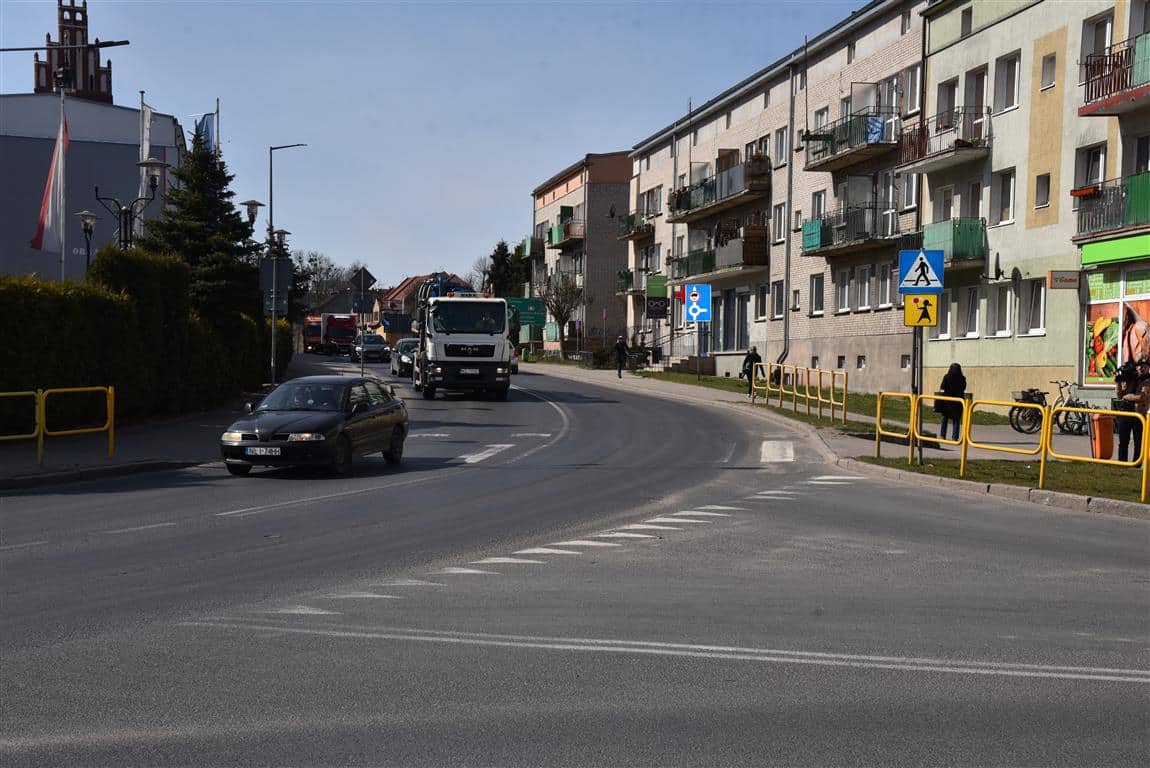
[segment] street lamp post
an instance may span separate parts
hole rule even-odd
[[[124,250],[131,248],[135,221],[155,198],[160,171],[171,166],[165,162],[152,159],[137,162],[138,167],[145,169],[148,176],[148,196],[140,197],[126,204],[122,203],[115,197],[101,196],[98,185],[95,189],[96,198],[117,220],[119,232],[119,247]]]
[[[278,238],[278,249],[282,250],[284,237],[289,233],[283,230],[274,230],[274,152],[282,149],[302,147],[306,147],[307,143],[296,143],[294,144],[269,146],[269,184],[268,223],[267,228],[269,257],[273,259],[272,264],[271,318],[272,322],[271,363],[271,383],[275,385],[277,376],[276,369],[276,309],[277,293],[276,288],[278,257],[278,251],[272,253]],[[255,208],[249,206],[249,217]]]
[[[94,230],[95,222],[98,221],[98,216],[88,210],[84,210],[73,215],[81,220],[83,232],[85,238],[86,270],[90,267],[91,253],[91,240]]]
[[[246,208],[247,218],[249,225],[254,235],[254,229],[259,207],[265,207],[263,203],[253,199],[249,199],[240,203]],[[250,236],[246,239],[248,243],[254,245],[254,242]],[[258,266],[258,252],[255,255],[255,261]]]
[[[271,300],[271,351],[270,358],[271,384],[275,384],[277,379],[276,362],[277,336],[278,273],[278,263],[280,256],[284,249],[285,237],[291,233],[282,229],[271,232],[275,246],[271,255],[272,263]]]

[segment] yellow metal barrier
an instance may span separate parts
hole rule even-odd
[[[34,398],[35,430],[28,434],[0,436],[0,441],[35,440],[37,444],[37,460],[41,465],[43,461],[45,437],[51,437],[106,432],[108,436],[108,458],[114,457],[115,435],[114,423],[115,417],[115,394],[114,387],[99,387],[51,388],[53,389],[19,392],[0,392],[0,397],[18,397],[25,396]],[[105,394],[106,420],[101,426],[64,430],[50,430],[47,426],[47,401],[49,396],[85,392],[101,392]]]
[[[911,428],[916,440],[921,441],[929,439],[939,444],[961,446],[960,461],[960,478],[965,476],[967,449],[969,442],[970,411],[971,402],[962,397],[956,397],[944,395],[924,394],[916,396],[916,413],[920,413],[926,400],[932,404],[940,402],[956,403],[961,407],[960,437],[956,439],[947,439],[940,428],[937,438],[925,438],[920,432],[919,427],[920,418],[912,419]]]
[[[1053,434],[1049,425],[1044,428],[1046,453],[1054,459],[1127,468],[1141,467],[1140,500],[1145,503],[1148,497],[1148,481],[1150,481],[1150,458],[1147,454],[1150,446],[1150,420],[1146,416],[1135,412],[1095,409],[1077,407],[1057,406],[1049,411],[1051,425],[1055,422],[1057,414],[1065,412],[1085,413],[1089,417],[1094,414],[1114,417],[1116,422],[1118,418],[1133,418],[1141,422],[1143,439],[1138,459],[1125,461],[1078,456],[1056,452],[1053,447]],[[1044,470],[1040,476],[1040,488],[1044,488],[1045,474]]]
[[[883,437],[888,437],[907,440],[908,448],[908,464],[913,463],[913,456],[916,430],[913,425],[917,422],[919,396],[908,393],[888,392],[878,392],[876,408],[876,458],[881,458],[881,446]],[[896,432],[884,429],[882,421],[884,399],[904,399],[908,401],[909,419],[909,425],[905,432]]]
[[[812,409],[817,405],[818,415],[822,419],[824,406],[829,406],[831,420],[835,420],[837,407],[841,423],[846,424],[846,407],[848,388],[847,372],[812,368],[790,364],[759,363],[754,366],[752,373],[751,397],[753,403],[761,391],[763,399],[769,403],[773,396],[778,396],[778,407],[784,407],[784,398],[790,397],[792,412],[797,413],[800,399],[805,403],[808,416],[812,414]],[[841,381],[841,398],[835,399],[835,385]]]

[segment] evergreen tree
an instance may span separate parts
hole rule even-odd
[[[518,253],[512,254],[506,241],[500,239],[491,255],[487,275],[487,282],[495,296],[502,297],[517,297],[522,295],[522,284],[529,279],[529,263]]]

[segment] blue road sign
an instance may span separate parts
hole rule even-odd
[[[910,294],[941,294],[944,289],[944,252],[940,250],[900,250],[899,255],[899,276],[898,293],[903,295]]]
[[[684,309],[685,321],[690,322],[711,321],[711,286],[707,284],[686,284],[684,291],[685,302]]]

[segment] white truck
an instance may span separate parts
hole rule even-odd
[[[418,334],[419,348],[413,357],[412,374],[413,387],[427,399],[432,399],[438,390],[466,391],[492,394],[497,400],[506,400],[509,391],[513,346],[508,337],[508,309],[506,300],[472,292],[465,287],[448,284],[441,275],[429,279],[419,290],[417,311],[412,330]]]

